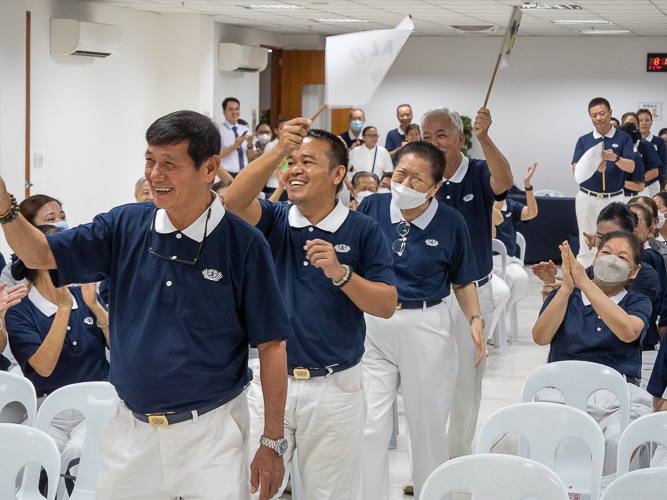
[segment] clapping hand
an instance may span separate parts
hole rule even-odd
[[[588,247],[589,251],[590,250],[596,247],[596,238],[597,240],[596,234],[589,234],[585,232],[583,232],[583,234],[586,239],[586,243]]]
[[[536,276],[541,280],[546,283],[552,283],[555,281],[557,274],[557,268],[555,264],[551,260],[548,262],[541,262],[530,267],[532,271],[535,276]]]
[[[25,284],[19,284],[11,288],[7,288],[7,283],[2,283],[0,286],[0,313],[4,313],[9,308],[20,303],[22,298],[26,296],[28,292]]]
[[[534,166],[529,167],[524,177],[524,181],[525,187],[529,187],[531,186],[531,182],[530,182],[536,170],[538,164],[537,162],[532,165]]]

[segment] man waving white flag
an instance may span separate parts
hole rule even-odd
[[[412,21],[408,15],[393,29],[368,31],[327,37],[325,57],[326,85],[325,103],[331,109],[365,105],[370,101],[414,28]]]

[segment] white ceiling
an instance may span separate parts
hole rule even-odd
[[[497,35],[503,34],[512,6],[524,3],[520,0],[295,0],[287,1],[269,0],[88,0],[129,8],[160,13],[195,13],[213,15],[217,22],[284,34],[311,34],[330,35],[359,31],[394,27],[407,13],[412,15],[417,35],[457,35],[449,26],[454,25],[499,25]],[[546,4],[573,4],[581,6],[582,10],[556,10],[536,9],[524,10],[521,26],[521,35],[552,36],[603,36],[581,34],[579,30],[594,28],[598,30],[623,29],[631,32],[615,36],[667,36],[667,0],[546,0]],[[243,5],[276,5],[280,4],[304,7],[296,9],[248,10]],[[317,22],[313,19],[341,19],[346,18],[360,19],[368,22],[358,23]],[[553,23],[559,20],[607,21],[613,24],[599,24],[587,23],[567,24]]]

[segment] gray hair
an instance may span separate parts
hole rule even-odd
[[[144,177],[141,177],[137,182],[135,185],[135,193],[136,195],[139,191],[141,185],[148,180]]]
[[[448,118],[454,130],[458,133],[463,133],[464,128],[463,123],[460,116],[457,112],[445,107],[437,107],[439,108],[434,108],[426,112],[422,117],[421,122],[421,127],[423,131],[426,119],[442,116],[444,116]]]

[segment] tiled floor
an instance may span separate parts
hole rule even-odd
[[[518,304],[519,328],[519,342],[510,344],[507,356],[500,356],[490,346],[486,370],[483,382],[483,394],[477,426],[478,430],[491,414],[503,407],[520,402],[522,386],[526,376],[539,366],[545,363],[549,348],[537,346],[532,340],[531,331],[540,309],[542,302],[540,293],[541,283],[526,266],[530,279],[528,295]],[[398,449],[390,452],[391,500],[414,498],[403,494],[402,487],[410,478],[410,470],[406,448],[406,424],[402,398],[399,394],[399,426]],[[509,450],[516,449],[516,443],[509,439],[503,439],[495,447]],[[455,496],[453,500],[465,500],[466,495]],[[281,499],[291,499],[290,494],[285,494]],[[509,320],[507,320],[507,330],[509,336]]]

